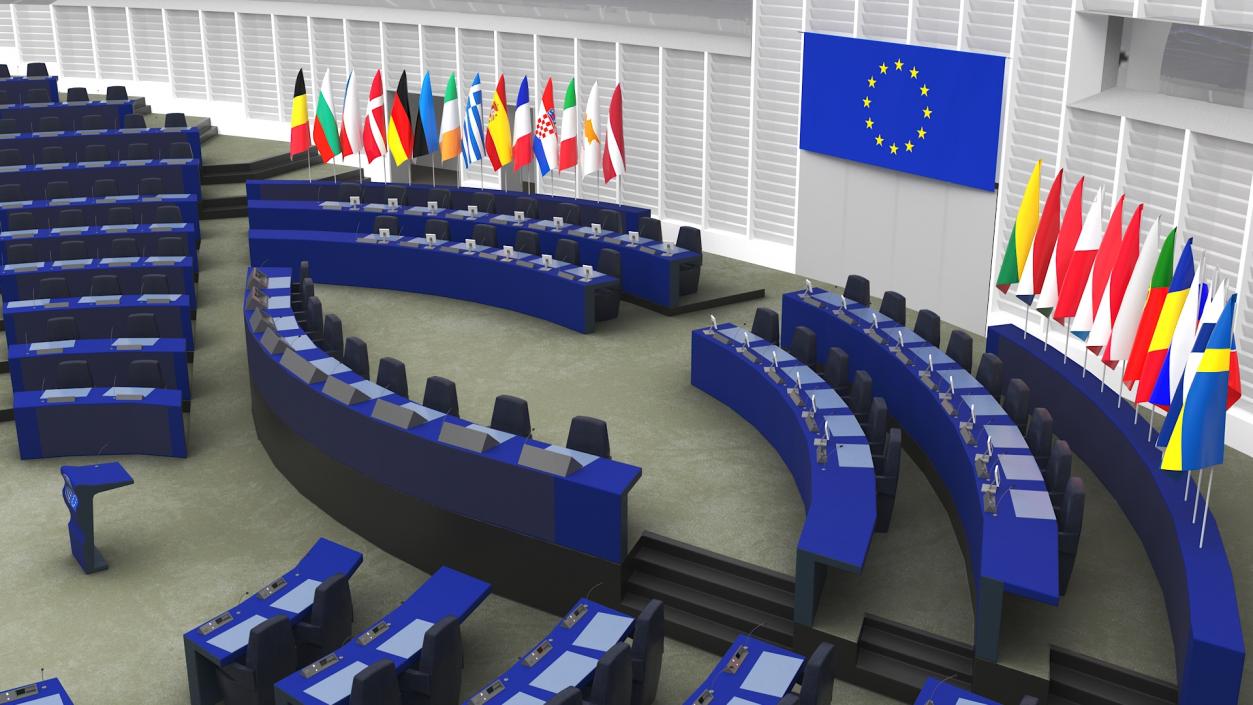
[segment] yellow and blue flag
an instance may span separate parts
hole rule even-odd
[[[1233,343],[1233,321],[1237,296],[1233,293],[1229,298],[1218,319],[1208,334],[1208,340],[1188,389],[1180,404],[1172,406],[1162,433],[1170,432],[1163,453],[1161,466],[1163,470],[1180,471],[1192,471],[1222,464],[1225,450],[1225,418]]]
[[[995,189],[1005,67],[1005,58],[991,55],[806,32],[804,42],[801,112],[799,145],[802,149],[986,190]]]

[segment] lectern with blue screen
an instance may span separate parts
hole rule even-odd
[[[94,517],[93,502],[95,495],[113,489],[133,484],[133,479],[119,462],[84,466],[62,466],[62,475],[65,481],[62,494],[71,517],[67,525],[72,553],[85,573],[89,574],[107,569],[108,565],[94,543]]]

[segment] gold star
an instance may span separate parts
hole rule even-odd
[[[882,146],[884,141],[884,139],[881,134],[875,137],[875,140],[876,146]]]
[[[925,129],[920,127],[917,131],[917,134],[920,139],[925,139],[926,135],[927,134]]]
[[[876,80],[873,76],[868,79],[868,85],[872,88],[876,86]]]
[[[880,73],[882,74],[886,74],[888,69],[887,65],[885,64],[881,64],[879,68],[880,68]]]
[[[895,69],[900,72],[903,68],[903,62],[899,59],[894,63]]]
[[[920,89],[922,97],[923,96],[928,96],[929,94],[929,88],[925,83]]]
[[[865,122],[867,129],[871,129],[874,125],[874,121],[868,117],[865,121]]]
[[[915,67],[911,67],[910,72],[910,77],[913,78],[917,78],[919,73],[917,68]]]
[[[863,103],[864,107],[869,108],[871,105],[871,100],[868,96],[863,98]]]
[[[923,114],[924,118],[930,119],[932,115],[932,110],[928,106],[924,107]]]
[[[911,141],[907,141],[905,144],[907,152],[911,152],[913,151],[914,145]]]
[[[890,145],[890,151],[892,155],[896,155],[898,151],[898,146],[894,143]]]

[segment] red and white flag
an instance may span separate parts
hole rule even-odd
[[[381,70],[376,73],[371,85],[367,107],[367,117],[363,132],[364,151],[368,163],[372,163],[381,156],[386,148],[383,88]]]
[[[1142,211],[1143,204],[1137,206],[1123,236],[1098,308],[1087,342],[1090,349],[1095,352],[1109,345],[1114,324],[1119,314],[1122,303],[1139,255]],[[1117,361],[1108,356],[1108,349],[1107,354],[1102,356],[1103,361],[1112,368]]]
[[[609,183],[615,178],[624,174],[626,170],[624,133],[623,122],[622,89],[619,83],[613,93],[609,110],[607,136],[605,142],[602,169],[605,183]]]
[[[1089,279],[1094,258],[1101,241],[1101,215],[1105,194],[1104,187],[1100,187],[1083,220],[1082,228],[1064,275],[1059,291],[1058,300],[1053,312],[1053,317],[1056,321],[1064,323],[1066,319],[1074,317],[1079,309],[1082,295]]]

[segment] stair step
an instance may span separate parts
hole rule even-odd
[[[1068,699],[1079,705],[1167,705],[1176,701],[1153,696],[1138,689],[1128,687],[1091,672],[1082,671],[1054,663],[1050,670],[1050,696],[1055,695]]]
[[[862,630],[859,642],[859,653],[876,653],[884,655],[923,671],[940,674],[944,677],[955,674],[968,680],[972,677],[973,654],[956,653],[951,650],[937,647],[926,639],[918,638],[917,634],[907,634],[894,630],[879,629],[866,624]]]
[[[667,604],[665,609],[666,625],[666,636],[715,654],[724,654],[740,633],[736,630],[727,626],[695,615]],[[637,616],[652,597],[628,592],[623,596],[623,607]]]
[[[856,663],[858,684],[881,694],[906,702],[912,702],[918,695],[927,678],[932,677],[942,679],[952,674],[928,670],[900,660],[887,654],[859,649]],[[973,682],[969,676],[959,676],[955,678],[950,678],[948,682],[968,689]]]
[[[733,573],[729,573],[709,564],[695,562],[681,555],[668,552],[657,546],[637,547],[628,564],[632,570],[659,576],[711,594],[735,601],[790,620],[794,607],[794,593]]]
[[[1178,698],[1178,691],[1175,685],[1095,659],[1054,647],[1050,652],[1050,662],[1051,668],[1079,674],[1105,682],[1116,688],[1139,694],[1150,699],[1145,702],[1176,702]]]
[[[645,531],[636,545],[637,550],[651,548],[680,557],[690,562],[712,567],[722,572],[748,579],[790,594],[795,593],[795,580],[790,576],[763,568],[650,532]]]
[[[879,617],[867,614],[863,621],[863,636],[869,630],[876,632],[882,632],[903,637],[937,650],[947,652],[964,659],[971,661],[974,657],[974,648],[970,645],[910,627],[906,625]]]
[[[793,625],[792,621],[656,576],[643,573],[633,573],[627,580],[627,591],[660,599],[666,603],[668,609],[672,607],[724,625],[738,632],[752,632],[769,640],[785,645],[790,645],[793,637]]]

